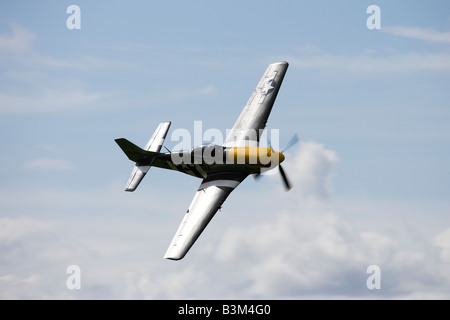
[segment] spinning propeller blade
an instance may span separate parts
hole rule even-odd
[[[279,171],[281,175],[286,191],[289,191],[292,187],[282,166],[279,163]],[[297,134],[295,134],[286,146],[281,153],[285,152],[287,150],[297,143],[299,139]],[[261,178],[261,173],[256,173],[254,176],[255,180],[259,180],[260,176]],[[269,147],[273,152],[273,149],[269,139]]]
[[[291,189],[291,185],[288,179],[282,166],[280,164],[279,167],[279,171],[283,180],[286,190],[287,191],[289,191]]]

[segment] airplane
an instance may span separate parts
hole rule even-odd
[[[193,245],[232,191],[249,175],[259,176],[266,171],[278,167],[286,189],[290,189],[291,185],[281,165],[285,158],[282,152],[259,146],[260,139],[289,65],[286,61],[281,61],[269,65],[233,127],[222,145],[201,145],[190,150],[162,153],[160,151],[170,127],[171,121],[161,122],[144,149],[123,138],[115,139],[116,142],[131,161],[136,162],[126,186],[125,191],[134,192],[151,167],[157,167],[171,170],[175,170],[203,179],[179,227],[164,256],[165,259],[176,260],[182,259]],[[296,135],[288,144],[290,146],[296,143],[298,139]]]

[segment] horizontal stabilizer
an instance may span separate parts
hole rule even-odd
[[[150,139],[147,144],[145,148],[144,148],[146,151],[159,152],[162,147],[168,131],[172,122],[168,121],[167,122],[163,122],[159,124],[159,125]]]
[[[151,164],[154,161],[150,161],[149,165],[135,165],[125,188],[125,191],[133,192],[138,186],[150,168]]]

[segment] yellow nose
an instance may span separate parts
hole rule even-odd
[[[281,152],[277,152],[278,154],[279,163],[282,163],[285,159],[284,153],[283,155]]]
[[[285,156],[281,152],[274,150],[270,149],[266,149],[269,151],[267,153],[268,157],[274,156],[272,158],[275,163],[276,159],[278,160],[277,164],[279,164],[285,160]]]

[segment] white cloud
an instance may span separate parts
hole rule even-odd
[[[330,194],[330,184],[334,167],[338,163],[339,159],[334,151],[326,149],[323,145],[312,142],[302,142],[298,151],[294,158],[290,162],[286,164],[286,170],[289,174],[289,178],[293,179],[292,182],[296,189],[295,193],[305,197],[311,196],[323,199],[327,198]]]
[[[185,299],[189,297],[194,300],[198,294],[198,290],[209,276],[200,271],[194,266],[188,266],[185,268],[181,269],[176,273],[167,273],[160,269],[153,267],[145,266],[146,269],[138,267],[133,271],[127,272],[126,277],[126,289],[123,298],[126,299]]]
[[[342,294],[348,294],[348,278],[351,273],[356,280],[365,274],[364,259],[369,266],[369,261],[361,247],[357,245],[358,235],[347,225],[341,222],[335,214],[329,214],[318,211],[304,213],[300,212],[278,213],[273,219],[249,228],[230,228],[227,232],[218,248],[217,257],[222,263],[231,261],[250,264],[241,279],[247,279],[248,286],[241,294],[253,298],[278,297],[287,297],[294,298],[312,293],[319,293],[324,294],[328,291],[336,291],[339,287]]]
[[[65,288],[65,281],[68,276],[66,269],[72,260],[81,261],[80,257],[89,257],[89,247],[84,247],[78,251],[80,241],[75,238],[70,239],[65,235],[68,229],[66,224],[55,221],[50,221],[35,217],[1,217],[0,222],[0,254],[2,258],[0,265],[0,299],[70,299],[74,297],[74,293]]]
[[[433,243],[441,249],[441,252],[440,252],[442,260],[447,261],[445,262],[450,263],[450,227],[443,232],[435,236],[433,240]]]
[[[72,165],[68,162],[64,160],[47,158],[38,158],[31,160],[24,164],[24,167],[29,169],[38,170],[54,170],[58,171],[67,170],[72,170]]]
[[[450,278],[447,274],[448,262],[440,257],[430,239],[415,239],[409,235],[401,236],[392,231],[402,226],[391,227],[391,232],[381,231],[363,232],[322,204],[317,203],[313,206],[299,206],[298,211],[279,212],[274,218],[250,227],[232,227],[228,230],[217,248],[216,257],[223,266],[228,267],[236,266],[242,274],[236,282],[245,283],[245,288],[236,294],[240,298],[303,298],[307,297],[330,298],[372,298],[397,299],[412,298],[417,299],[440,298],[449,299]],[[372,264],[379,265],[381,272],[381,290],[369,290],[366,286],[366,281],[369,276],[365,269]]]
[[[393,35],[416,39],[431,42],[446,43],[450,43],[450,32],[441,32],[431,29],[423,28],[419,27],[397,26],[387,26],[380,29],[385,32]]]
[[[16,218],[16,219],[5,217],[0,219],[0,241],[3,245],[25,240],[31,238],[36,235],[48,231],[51,226],[46,223],[39,221],[35,219],[25,218]]]
[[[30,49],[32,43],[36,37],[35,34],[28,31],[22,27],[14,23],[11,27],[12,31],[12,35],[0,35],[0,51],[13,52],[21,52],[26,51]]]
[[[36,274],[32,274],[28,276],[22,277],[12,274],[7,274],[5,275],[0,275],[0,294],[0,299],[5,300],[16,300],[28,297],[28,299],[32,299],[33,295],[35,297],[44,298],[44,295],[38,294],[39,288],[42,284],[40,281],[40,277]]]

